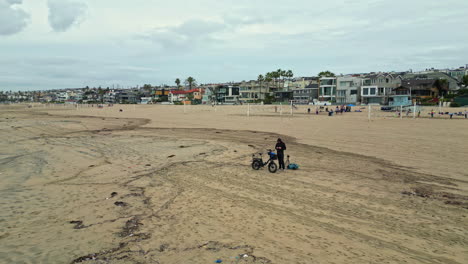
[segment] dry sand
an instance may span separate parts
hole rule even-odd
[[[450,121],[446,116],[430,119],[425,111],[419,119],[395,118],[393,113],[372,112],[372,121],[368,121],[366,113],[346,113],[342,116],[306,115],[306,107],[300,107],[291,117],[285,107],[282,117],[270,106],[253,106],[247,118],[247,106],[186,106],[145,106],[117,106],[102,109],[88,108],[43,107],[37,105],[33,108],[18,106],[0,106],[0,179],[0,263],[213,263],[218,259],[228,263],[467,263],[468,259],[468,120],[457,117]],[[292,160],[301,166],[299,170],[272,174],[265,170],[255,171],[250,168],[251,154],[273,147],[277,137],[283,137]]]

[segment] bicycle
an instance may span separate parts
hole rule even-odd
[[[256,154],[253,154],[252,157],[252,163],[251,165],[254,170],[258,170],[263,167],[268,165],[268,169],[270,173],[275,173],[277,170],[277,164],[273,161],[278,159],[277,154],[275,153],[270,149],[267,154],[269,155],[269,159],[265,162],[263,162],[262,153],[258,153],[259,157],[256,157]]]

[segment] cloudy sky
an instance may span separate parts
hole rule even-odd
[[[329,70],[336,73],[418,70],[430,67],[458,67],[468,63],[468,0],[330,0],[326,1],[300,0],[131,0],[0,0],[0,90],[30,90],[72,87],[119,85],[123,87],[146,84],[174,84],[174,79],[192,76],[200,83],[206,83],[255,79],[259,74],[279,68],[290,69],[298,76],[312,76],[323,70]]]

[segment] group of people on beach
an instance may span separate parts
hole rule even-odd
[[[449,115],[450,119],[454,118],[453,117],[453,115],[464,116],[465,119],[468,119],[468,112],[466,109],[465,112],[457,112],[459,113],[453,112],[438,112],[439,115]],[[434,118],[435,111],[432,109],[430,113],[432,119],[433,118]]]
[[[340,106],[336,106],[334,110],[332,107],[328,108],[328,107],[325,108],[325,112],[327,112],[329,116],[332,116],[334,112],[337,116],[339,113],[342,114],[345,112],[349,112],[351,111],[351,107],[350,106],[342,105]],[[315,114],[318,115],[319,113],[320,112],[318,107],[316,107]],[[311,110],[309,107],[307,110],[308,114],[312,113],[311,112]],[[320,107],[320,109],[323,109],[323,107]]]

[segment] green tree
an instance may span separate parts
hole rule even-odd
[[[176,84],[178,89],[180,88],[180,84],[181,82],[179,78],[178,77],[175,81]]]
[[[459,96],[468,94],[468,89],[461,89],[460,90],[459,89],[457,93]]]
[[[465,86],[468,86],[468,75],[464,75],[462,81]]]
[[[273,104],[271,103],[275,102],[275,97],[273,95],[267,94],[265,97],[264,104]]]
[[[98,100],[102,103],[104,99],[103,95],[107,92],[99,86],[98,89]]]
[[[448,83],[446,79],[437,79],[434,83],[434,87],[437,89],[439,98],[440,97],[443,96],[447,93],[448,87]]]
[[[319,77],[333,77],[337,76],[333,73],[329,71],[323,71],[319,73],[318,76]]]
[[[185,84],[188,85],[190,90],[191,90],[193,86],[196,86],[196,80],[192,77],[191,76],[189,77],[185,80]]]

